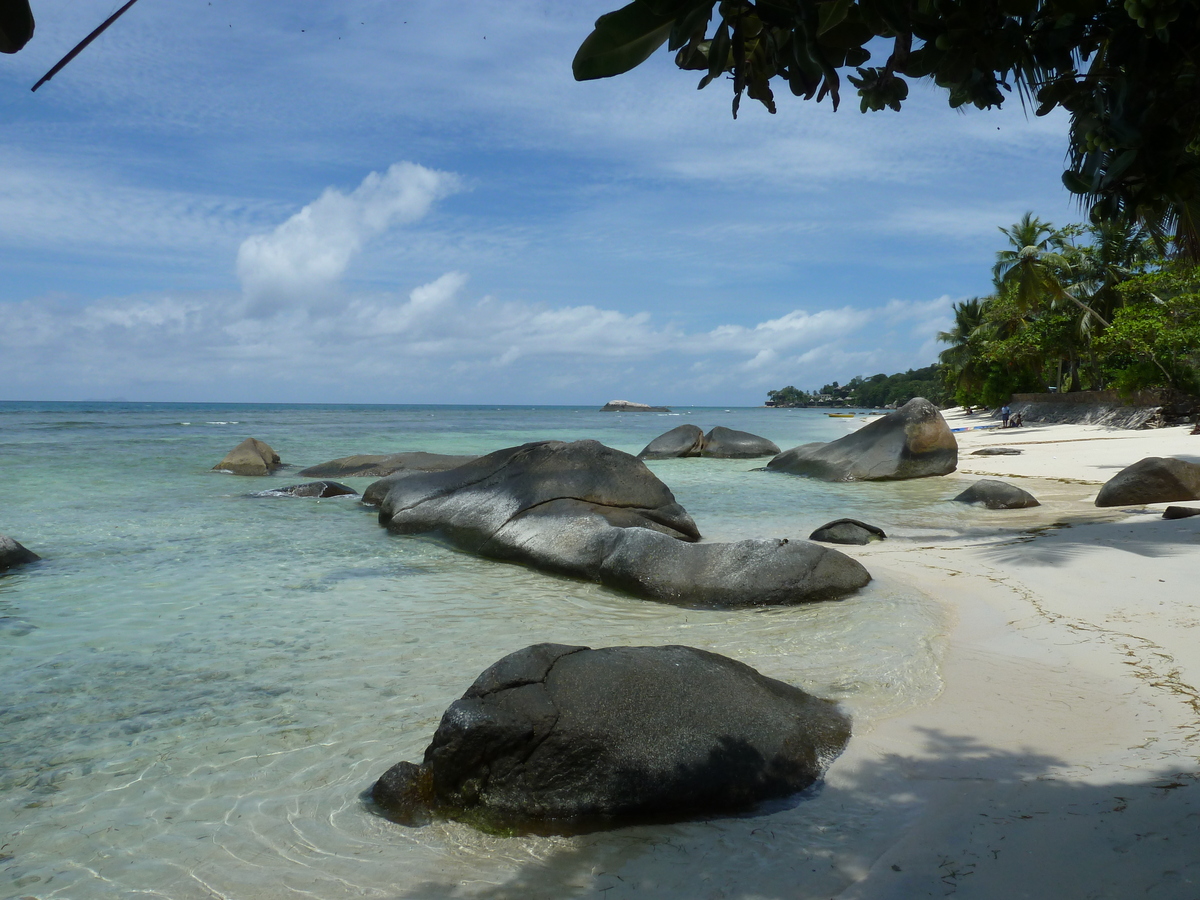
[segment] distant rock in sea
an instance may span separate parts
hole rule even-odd
[[[490,666],[445,712],[420,765],[401,761],[385,772],[372,787],[371,797],[385,814],[404,825],[419,826],[438,818],[458,819],[488,830],[577,833],[647,821],[658,822],[736,813],[765,800],[790,796],[813,784],[844,748],[850,736],[850,721],[834,703],[764,675],[741,662],[707,651],[684,646],[592,648],[540,643],[508,655]]]
[[[280,457],[269,445],[254,438],[247,438],[224,457],[212,470],[217,471],[225,471],[236,475],[255,476],[268,475],[281,465]]]
[[[661,406],[654,406],[623,400],[612,400],[605,404],[600,411],[656,412],[671,412],[670,408]]]

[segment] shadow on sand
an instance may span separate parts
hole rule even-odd
[[[965,737],[928,729],[923,747],[911,756],[894,754],[835,767],[822,790],[806,792],[800,803],[754,816],[663,826],[641,826],[550,842],[545,839],[515,838],[510,853],[503,838],[491,845],[491,856],[474,860],[475,877],[425,881],[396,890],[394,900],[535,900],[572,897],[735,898],[750,900],[889,897],[1102,898],[1146,897],[1197,900],[1200,887],[1200,776],[1166,767],[1107,778],[1065,771],[1065,762],[1049,756],[990,748]]]

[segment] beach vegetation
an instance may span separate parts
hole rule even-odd
[[[937,405],[949,400],[942,364],[934,364],[925,367],[891,375],[881,373],[870,376],[855,376],[843,386],[835,381],[811,392],[798,389],[790,385],[783,389],[768,391],[768,405],[776,407],[819,407],[823,406],[869,408],[897,408],[915,397],[924,397]]]
[[[576,54],[572,68],[578,80],[615,76],[639,65],[666,43],[678,68],[702,73],[698,88],[729,79],[735,119],[744,95],[776,112],[776,90],[782,86],[796,97],[839,105],[845,81],[856,91],[862,113],[903,108],[911,82],[931,82],[944,91],[949,107],[997,108],[1015,93],[1024,107],[1041,117],[1061,108],[1069,117],[1063,183],[1091,213],[1091,220],[1139,227],[1159,241],[1173,235],[1177,253],[1200,262],[1200,0],[1011,0],[1002,4],[972,0],[702,0],[637,0],[600,18]],[[1039,254],[1058,252],[1053,232],[1023,246],[1047,245]],[[1018,280],[1037,277],[1037,265],[1023,266]],[[1044,258],[1051,271],[1058,261]]]
[[[997,253],[993,274],[994,294],[955,303],[953,328],[937,336],[947,347],[940,355],[948,389],[958,404],[996,406],[1018,392],[1101,390],[1114,389],[1126,395],[1144,388],[1200,396],[1200,266],[1180,256],[1168,257],[1153,232],[1129,221],[1108,221],[1059,229],[1029,213],[1011,227],[999,229],[1009,244]]]

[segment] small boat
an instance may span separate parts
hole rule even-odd
[[[950,429],[952,433],[959,433],[980,430],[991,430],[999,427],[999,423],[994,424],[959,427]]]

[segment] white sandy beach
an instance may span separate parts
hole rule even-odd
[[[965,486],[980,476],[998,477],[1029,490],[1045,504],[1038,510],[1020,512],[1022,526],[1008,533],[938,539],[916,547],[880,542],[857,553],[877,574],[903,578],[948,606],[953,617],[943,663],[945,689],[935,703],[858,735],[827,777],[832,791],[868,792],[879,800],[884,814],[904,823],[880,842],[863,878],[839,896],[850,898],[969,897],[1001,898],[1200,897],[1200,518],[1162,520],[1163,505],[1102,511],[1092,504],[1099,486],[1120,469],[1146,456],[1176,456],[1200,463],[1200,439],[1184,427],[1133,432],[1091,426],[1035,425],[1019,429],[961,432],[958,478]],[[1021,456],[973,456],[971,451],[992,445],[1018,448]],[[983,422],[960,414],[948,416],[953,427]],[[1006,512],[995,511],[987,518],[1001,526]]]

